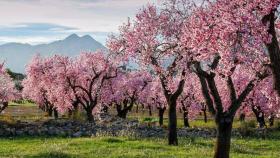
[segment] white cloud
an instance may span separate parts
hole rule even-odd
[[[64,37],[59,38],[58,36],[47,36],[49,37],[35,36],[30,37],[28,36],[11,37],[7,36],[0,36],[0,44],[8,43],[12,42],[21,43],[31,44],[35,44],[50,43],[48,42],[58,40],[63,38]]]
[[[0,17],[0,25],[11,25],[19,23],[52,23],[60,25],[78,28],[83,31],[87,32],[98,31],[108,32],[112,32],[116,31],[119,25],[126,20],[128,16],[132,16],[144,5],[149,2],[152,2],[156,0],[87,0],[84,1],[80,0],[37,0],[28,1],[20,0],[11,0],[13,1],[2,0],[0,3],[0,8],[1,12]]]

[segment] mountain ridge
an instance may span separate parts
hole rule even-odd
[[[100,49],[103,50],[107,50],[105,46],[104,46],[89,35],[79,36],[76,34],[72,34],[67,37],[61,40],[54,41],[46,44],[41,44],[33,45],[26,43],[17,43],[13,42],[0,45],[0,61],[5,61],[5,66],[13,71],[23,73],[25,72],[25,67],[35,54],[39,54],[45,57],[51,56],[55,54],[66,55],[71,57],[76,56],[82,52],[93,52]]]

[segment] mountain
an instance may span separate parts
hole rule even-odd
[[[51,43],[47,44],[32,45],[28,44],[14,43],[9,43],[1,45],[0,46],[0,61],[5,61],[5,66],[9,68],[13,71],[22,73],[25,72],[25,67],[27,63],[31,60],[34,55],[39,54],[45,57],[50,56],[57,54],[71,56],[71,57],[76,56],[82,52],[91,52],[95,51],[99,49],[106,50],[106,47],[105,47],[100,43],[91,37],[92,36],[86,35],[81,37],[75,34],[72,34],[63,40],[55,41]]]

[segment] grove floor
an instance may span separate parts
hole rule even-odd
[[[0,157],[3,158],[75,158],[141,158],[205,158],[212,157],[213,153],[214,143],[214,139],[190,138],[179,138],[179,147],[168,146],[165,139],[142,139],[117,137],[80,138],[35,138],[25,137],[23,138],[10,138],[0,139]],[[244,139],[238,139],[234,138],[232,141],[231,152],[231,157],[236,158],[280,158],[280,140]]]

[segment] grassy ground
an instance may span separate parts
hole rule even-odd
[[[121,138],[103,137],[101,138],[27,138],[5,139],[0,139],[0,158],[5,157],[10,158],[14,157],[33,158],[101,158],[128,158],[132,157],[141,158],[196,158],[205,158],[212,157],[213,153],[213,140],[209,139],[193,138],[194,139],[184,138],[180,138],[180,145],[177,147],[171,147],[166,145],[166,139],[137,139]],[[243,139],[232,139],[231,157],[236,158],[280,158],[280,153],[279,147],[280,145],[280,141],[276,140]]]
[[[155,139],[156,138],[146,139],[115,137],[81,138],[67,138],[51,137],[47,138],[43,137],[28,137],[18,138],[0,138],[0,158],[14,158],[18,157],[23,158],[104,158],[128,158],[132,157],[141,158],[194,158],[205,158],[212,157],[214,149],[214,139],[192,138],[179,138],[179,146],[175,147],[167,146],[167,138]],[[255,138],[232,138],[231,157],[236,158],[280,158],[280,131],[274,131],[266,140]],[[29,103],[25,103],[20,105],[16,103],[12,103],[3,114],[0,114],[0,120],[15,122],[16,120],[27,121],[36,121],[44,119],[49,119],[36,105]],[[155,111],[152,117],[146,113],[144,114],[133,112],[129,114],[129,118],[138,118],[140,122],[145,123],[157,122],[157,116]],[[196,120],[191,120],[190,123],[192,127],[205,128],[215,128],[214,122],[210,119],[208,123],[205,123],[201,118]],[[235,121],[234,128],[240,128],[242,125],[239,121]],[[183,127],[183,122],[182,118],[178,118],[178,127]],[[255,122],[249,121],[248,125],[254,129]],[[167,118],[164,121],[165,127],[167,124]],[[280,123],[275,124],[280,127]]]

